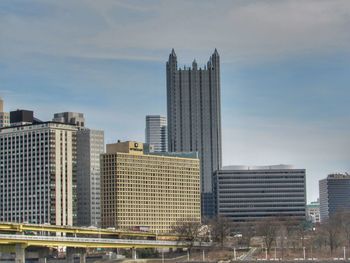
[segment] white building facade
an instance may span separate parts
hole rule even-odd
[[[75,200],[76,186],[75,170],[76,164],[76,133],[77,129],[75,126],[49,122],[19,126],[0,129],[0,221],[25,222],[40,224],[47,223],[57,225],[73,225],[76,214]]]
[[[154,147],[154,152],[167,152],[168,148],[167,147],[167,122],[166,117],[165,117],[158,115],[148,115],[147,114],[146,119],[145,140],[147,144],[155,146]]]
[[[312,202],[311,203],[307,205],[306,209],[307,219],[313,223],[316,224],[316,223],[320,223],[320,204],[319,199],[318,201]]]

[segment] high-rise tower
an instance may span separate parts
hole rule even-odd
[[[154,146],[154,151],[157,152],[167,152],[167,124],[166,117],[165,117],[158,115],[147,115],[146,118],[145,141],[149,144]]]
[[[202,204],[202,215],[206,217],[212,217],[215,212],[213,190],[213,173],[220,168],[222,164],[221,153],[221,124],[220,81],[220,59],[216,48],[204,69],[199,67],[194,59],[191,68],[184,67],[183,69],[177,67],[177,58],[173,49],[166,64],[167,76],[167,107],[168,129],[168,150],[174,152],[186,152],[199,151],[201,162],[201,182]]]

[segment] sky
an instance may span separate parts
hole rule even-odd
[[[318,197],[318,181],[335,172],[350,172],[350,1],[344,0],[183,0],[174,1],[162,0],[135,1],[109,0],[62,0],[58,1],[40,0],[0,0],[0,96],[5,100],[5,110],[27,109],[34,110],[37,118],[49,121],[55,112],[76,111],[85,113],[87,127],[105,130],[106,143],[114,142],[118,139],[144,141],[145,115],[150,114],[166,115],[166,90],[165,65],[172,48],[176,50],[179,66],[190,65],[194,58],[203,66],[217,47],[221,60],[221,69],[223,160],[224,165],[256,165],[291,164],[298,168],[305,168],[307,175],[307,200],[312,201]]]

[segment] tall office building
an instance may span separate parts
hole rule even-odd
[[[178,68],[176,55],[173,49],[166,64],[167,80],[167,107],[168,129],[168,150],[172,152],[187,152],[198,151],[200,155],[201,165],[201,183],[202,205],[202,215],[208,217],[214,216],[215,211],[213,189],[213,173],[221,167],[221,130],[220,75],[220,59],[216,48],[207,64],[204,68],[199,68],[195,60],[193,61],[192,68]]]
[[[10,125],[10,119],[9,114],[8,112],[4,112],[4,102],[0,96],[0,128],[6,127]]]
[[[218,215],[226,217],[235,222],[254,222],[268,218],[286,217],[297,220],[305,220],[306,192],[305,169],[292,169],[292,167],[280,165],[274,166],[250,167],[232,166],[224,167],[223,169],[216,172],[217,204],[217,211]]]
[[[94,130],[85,128],[85,119],[83,113],[71,112],[55,113],[54,116],[53,121],[77,126],[77,141],[76,145],[77,151],[77,163],[76,167],[77,173],[77,224],[81,226],[100,226],[101,222],[100,203],[100,156],[104,151],[104,132],[100,130]]]
[[[19,222],[25,222],[41,224],[48,223],[56,225],[72,225],[74,221],[76,213],[74,202],[76,189],[75,175],[76,157],[76,126],[49,122],[44,123],[30,124],[12,127],[8,127],[0,129],[0,221]]]
[[[100,210],[100,154],[104,153],[104,132],[100,130],[93,130],[82,128],[77,131],[77,212],[78,210],[77,219],[77,224],[81,226],[100,226],[101,217]]]
[[[350,175],[346,173],[344,174],[332,174],[328,175],[325,179],[319,181],[320,208],[320,216],[321,222],[325,221],[331,216],[335,214],[336,212],[344,210],[350,210]]]
[[[155,146],[154,147],[154,152],[167,152],[167,122],[166,117],[163,117],[159,115],[147,115],[146,118],[145,140],[147,144]]]
[[[72,124],[80,127],[84,127],[85,125],[85,119],[83,113],[69,112],[63,112],[61,113],[55,113],[54,115],[53,122],[59,122],[68,124]]]
[[[200,222],[201,218],[200,205],[200,183],[199,160],[197,154],[170,154],[164,153],[144,154],[143,144],[129,141],[112,144],[107,144],[106,153],[101,155],[101,205],[102,227],[114,227],[122,229],[132,229],[140,227],[150,228],[148,230],[160,233],[171,232],[175,226],[187,220]]]

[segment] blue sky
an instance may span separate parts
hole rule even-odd
[[[307,169],[307,188],[309,202],[318,197],[318,181],[332,172],[350,172],[350,166],[350,30],[350,2],[346,0],[325,0],[207,1],[203,0],[177,1],[62,0],[58,1],[30,0],[0,0],[0,94],[5,100],[7,111],[19,108],[33,109],[38,117],[44,120],[51,119],[54,112],[69,111],[85,112],[88,127],[105,129],[107,143],[120,139],[144,140],[144,118],[146,114],[166,114],[165,64],[172,47],[176,51],[180,65],[189,65],[195,57],[198,63],[204,65],[216,47],[221,55],[223,155],[224,164],[264,165],[284,163]]]

